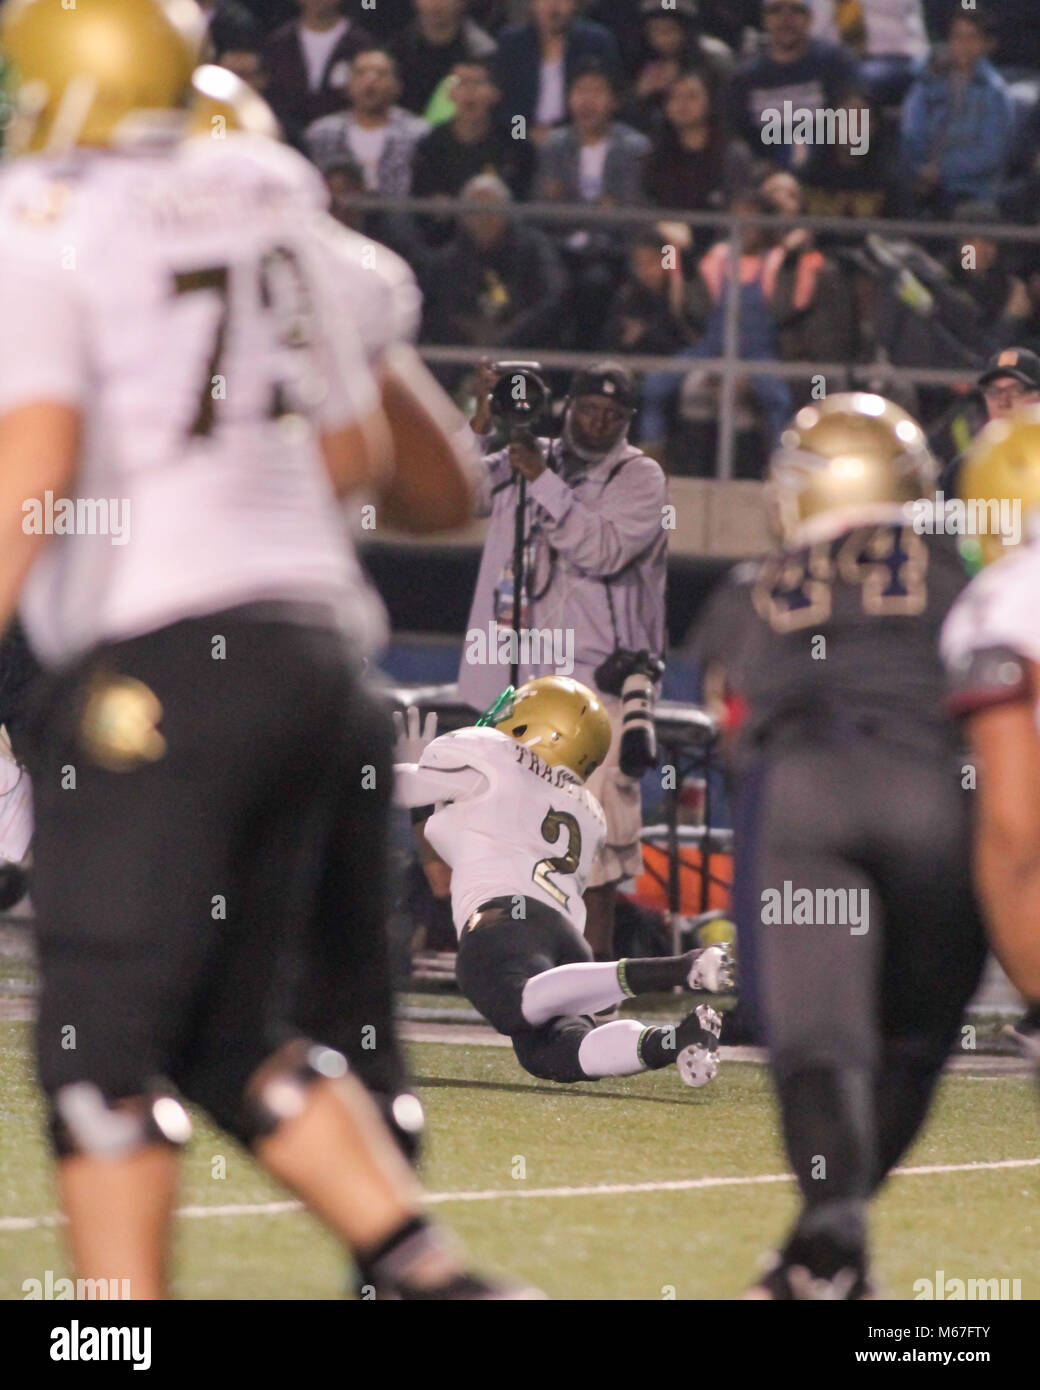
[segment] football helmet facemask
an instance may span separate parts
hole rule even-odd
[[[280,139],[281,131],[273,112],[264,99],[245,82],[227,69],[214,64],[204,64],[195,70],[191,80],[191,90],[187,128],[187,135],[221,139],[228,130],[261,135],[276,140]]]

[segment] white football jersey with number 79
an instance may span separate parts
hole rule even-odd
[[[76,151],[67,159],[19,158],[0,177],[0,415],[34,401],[55,401],[79,408],[85,429],[80,461],[69,500],[42,498],[23,523],[48,535],[23,589],[22,613],[32,645],[45,664],[61,663],[97,643],[150,631],[186,617],[266,599],[309,602],[348,617],[359,584],[319,452],[318,430],[342,428],[376,408],[379,394],[355,323],[367,315],[359,299],[378,279],[338,260],[330,249],[324,189],[318,173],[295,152],[260,137],[238,133],[221,140],[195,138],[149,152]]]

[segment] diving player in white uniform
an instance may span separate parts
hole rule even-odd
[[[656,1027],[629,1018],[596,1025],[593,1015],[639,994],[676,988],[719,991],[732,984],[727,948],[715,946],[671,958],[594,963],[584,938],[583,888],[607,831],[602,809],[583,783],[606,755],[611,737],[607,713],[591,689],[568,677],[546,675],[505,693],[475,727],[434,738],[431,716],[424,747],[415,709],[407,722],[397,715],[401,751],[417,759],[396,764],[395,799],[400,805],[424,809],[424,838],[451,869],[452,912],[459,938],[456,974],[460,990],[498,1030],[511,1038],[519,1062],[536,1077],[563,1082],[631,1074],[675,1063],[685,1084],[700,1087],[715,1078],[720,1016],[703,1003],[677,1026]]]
[[[964,717],[976,761],[978,797],[975,825],[975,870],[991,943],[1003,967],[1030,1007],[1025,1020],[1018,1024],[1019,1042],[1040,1059],[1040,407],[1028,407],[986,426],[958,474],[958,493],[963,500],[980,499],[993,517],[993,504],[1003,505],[1004,520],[1018,520],[1007,535],[992,533],[979,536],[978,549],[984,568],[965,589],[948,616],[942,632],[942,652],[950,674],[952,710]]]

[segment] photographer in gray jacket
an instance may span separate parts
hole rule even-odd
[[[518,683],[545,674],[571,675],[601,693],[613,726],[612,750],[587,784],[607,814],[608,839],[584,897],[588,913],[586,933],[596,957],[610,958],[615,890],[619,881],[641,872],[639,774],[657,763],[649,704],[663,665],[666,552],[669,510],[665,475],[659,465],[626,439],[638,400],[631,378],[622,366],[607,362],[575,374],[565,408],[561,437],[551,440],[521,428],[510,431],[508,444],[485,456],[476,513],[491,517],[468,623],[459,679],[460,696],[479,711],[489,706],[509,683],[511,661],[516,660]],[[513,626],[516,517],[519,478],[525,480],[522,581],[517,639]],[[622,740],[622,688],[629,717]]]

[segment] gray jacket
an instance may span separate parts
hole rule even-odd
[[[652,145],[646,136],[620,121],[612,121],[607,132],[607,148],[601,196],[619,206],[645,203],[642,182],[643,167]],[[535,197],[542,198],[548,196],[565,201],[580,201],[580,140],[574,127],[569,125],[550,133],[539,154]]]
[[[379,161],[377,192],[383,196],[404,197],[410,193],[412,161],[416,145],[431,129],[423,119],[399,107],[390,109],[385,146]],[[309,125],[304,133],[304,141],[308,155],[323,173],[344,155],[356,160],[352,145],[352,136],[357,124],[354,114],[349,110],[323,117]]]
[[[519,681],[551,673],[570,674],[594,688],[593,670],[618,647],[664,652],[667,482],[661,466],[623,438],[601,462],[576,472],[572,460],[564,461],[561,441],[541,440],[554,468],[566,468],[564,476],[549,468],[527,487],[527,609],[520,626],[542,637],[531,644],[527,654],[551,659],[521,661]],[[491,516],[468,623],[458,681],[461,697],[478,710],[486,708],[509,683],[509,652],[499,638],[511,621],[495,598],[511,580],[517,488],[505,449],[485,457],[477,513]],[[555,645],[550,656],[547,635],[551,631]]]

